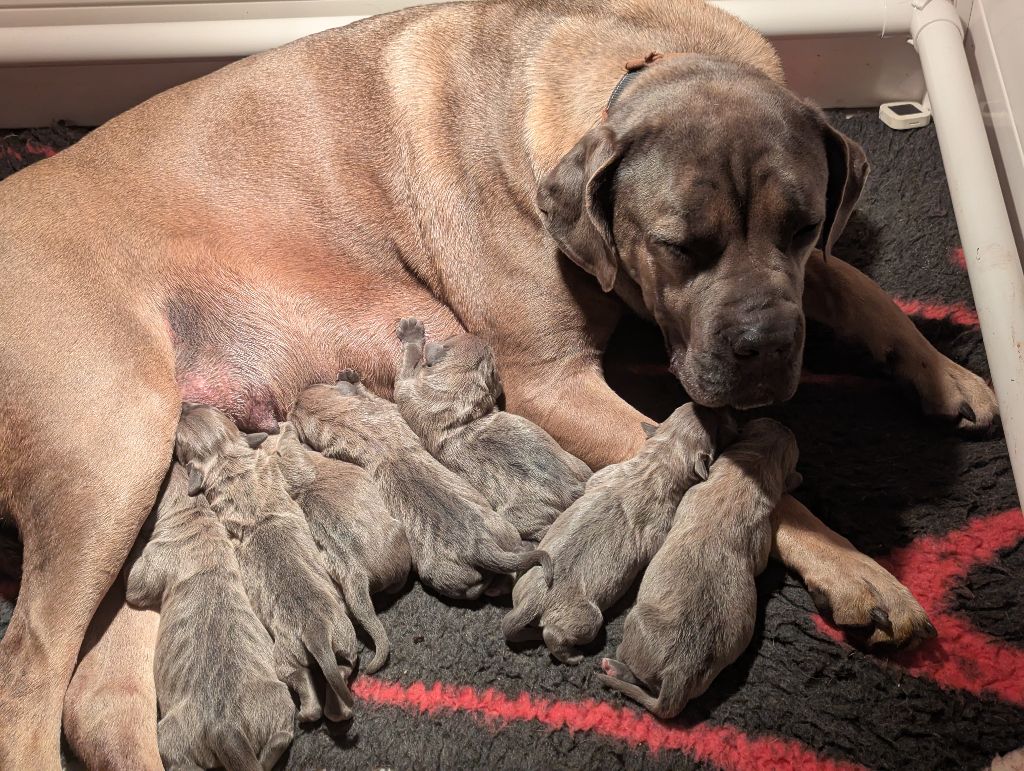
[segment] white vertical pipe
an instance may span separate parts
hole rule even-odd
[[[911,31],[922,65],[950,191],[995,390],[999,402],[1010,459],[1020,500],[1024,502],[1024,353],[1024,272],[1017,254],[1010,223],[963,45],[963,27],[957,12],[947,0],[914,0]]]

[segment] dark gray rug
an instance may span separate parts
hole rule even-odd
[[[798,436],[805,482],[798,497],[866,553],[886,558],[930,612],[940,637],[914,654],[885,659],[861,653],[842,642],[816,617],[809,597],[800,584],[775,564],[760,578],[760,622],[753,645],[680,720],[664,725],[599,686],[594,674],[600,655],[610,653],[620,639],[624,602],[584,664],[575,668],[554,664],[543,649],[510,650],[501,639],[499,622],[505,606],[453,604],[413,587],[382,611],[394,645],[391,662],[376,678],[358,678],[357,718],[346,731],[308,725],[286,758],[288,768],[831,768],[861,765],[876,768],[981,768],[997,755],[1024,746],[1024,529],[1002,439],[966,441],[921,416],[915,404],[853,348],[836,345],[823,330],[811,330],[803,385],[793,402],[767,412],[782,419]],[[944,353],[980,372],[987,372],[982,349],[933,128],[897,133],[879,123],[873,111],[833,111],[831,121],[865,145],[874,167],[867,194],[836,252],[868,272],[912,314],[923,331]],[[657,332],[632,321],[624,326],[609,357],[610,377],[624,394],[658,418],[685,397],[666,371]],[[10,132],[0,143],[0,177],[76,140],[80,130],[59,128]],[[0,603],[0,629],[10,609]]]

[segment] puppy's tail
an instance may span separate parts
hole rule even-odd
[[[505,615],[502,620],[502,631],[506,640],[510,642],[523,642],[540,638],[540,631],[536,629],[531,630],[527,629],[540,618],[543,612],[546,593],[538,585],[534,591],[523,592],[520,601],[516,602],[512,610]]]
[[[388,660],[390,649],[390,643],[386,630],[376,614],[365,578],[358,578],[348,574],[341,585],[346,605],[354,618],[371,637],[374,647],[374,656],[363,669],[368,675],[377,672]]]
[[[657,698],[647,690],[623,663],[607,658],[602,660],[602,668],[606,671],[597,675],[598,679],[606,686],[618,691],[636,702],[661,719],[670,719],[678,716],[689,700],[689,692],[687,680],[678,670],[668,670],[664,675],[660,691]]]
[[[537,565],[542,568],[546,585],[550,588],[553,581],[553,564],[550,556],[545,550],[537,549],[526,552],[515,552],[501,551],[495,547],[484,549],[478,560],[479,566],[491,572],[498,573],[522,573]]]
[[[341,666],[337,662],[333,648],[330,643],[330,635],[325,631],[315,640],[306,641],[307,648],[320,667],[327,683],[328,691],[324,709],[324,714],[328,719],[336,722],[351,719],[354,700]]]
[[[244,771],[264,771],[264,767],[256,755],[247,738],[237,727],[229,726],[222,731],[220,736],[212,742],[214,751],[221,765],[226,769]]]

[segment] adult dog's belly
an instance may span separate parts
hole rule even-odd
[[[165,318],[173,341],[177,382],[184,400],[209,404],[222,409],[246,430],[274,430],[302,389],[315,382],[334,382],[339,369],[350,366],[360,372],[368,386],[380,395],[390,396],[401,350],[395,333],[398,319],[410,315],[422,319],[432,335],[443,337],[463,331],[452,312],[399,264],[363,256],[365,262],[325,254],[305,253],[300,249],[290,252],[264,251],[241,260],[215,254],[197,270],[193,260],[178,268],[165,304]]]

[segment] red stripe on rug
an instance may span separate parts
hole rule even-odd
[[[1001,551],[1014,547],[1024,539],[1024,517],[1018,508],[990,516],[972,519],[965,527],[942,536],[921,537],[906,547],[895,550],[886,558],[877,560],[899,578],[923,606],[938,633],[937,638],[912,651],[898,653],[892,658],[914,675],[930,679],[944,687],[964,690],[976,695],[988,694],[1019,706],[1024,706],[1024,650],[974,628],[968,619],[957,611],[951,590],[976,566],[994,562]],[[818,629],[834,639],[842,639],[840,634],[817,615],[814,620]]]
[[[431,715],[446,712],[467,714],[498,727],[514,722],[537,722],[552,730],[589,733],[635,746],[643,745],[654,751],[672,750],[683,752],[697,760],[710,762],[726,770],[780,769],[833,771],[861,769],[859,765],[825,759],[796,740],[749,736],[735,727],[700,725],[684,728],[663,723],[648,714],[589,699],[576,702],[544,699],[523,692],[516,698],[492,689],[481,691],[471,687],[436,683],[429,687],[420,681],[407,686],[362,675],[354,682],[353,691],[357,697],[372,704],[400,707]]]
[[[951,263],[956,267],[962,270],[966,270],[966,261],[964,252],[961,247],[956,247],[951,251],[949,259]]]
[[[947,304],[893,297],[893,301],[905,314],[929,320],[944,320],[962,326],[977,327],[979,323],[977,312],[963,303],[957,303]]]
[[[25,144],[25,149],[28,153],[39,156],[47,157],[51,157],[56,154],[56,150],[52,147],[35,141],[30,139]]]

